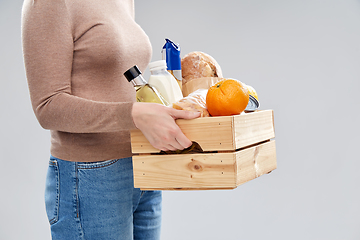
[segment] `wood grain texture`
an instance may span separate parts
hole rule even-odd
[[[235,148],[236,149],[242,148],[250,145],[256,143],[269,139],[271,139],[275,137],[274,123],[273,112],[272,110],[265,110],[263,111],[255,112],[242,115],[238,115],[233,117],[233,125]]]
[[[236,185],[238,186],[244,183],[254,179],[262,175],[270,172],[277,168],[275,139],[274,141],[270,141],[236,152],[237,171],[237,181]]]
[[[155,189],[183,188],[209,188],[236,187],[236,160],[234,154],[230,153],[214,153],[212,154],[187,154],[161,155],[133,156],[134,177],[134,185],[136,188]]]
[[[273,114],[273,110],[265,110],[255,112],[232,116],[214,117],[200,118],[189,120],[180,119],[176,120],[177,123],[183,132],[190,140],[198,143],[204,151],[230,151],[251,145],[255,143],[267,140],[275,137],[274,129]],[[132,153],[158,153],[159,151],[150,144],[140,130],[132,130],[131,133]]]
[[[246,182],[256,178],[275,169],[276,169],[276,160],[275,141],[269,141],[264,143],[234,152],[218,153],[188,154],[160,155],[141,155],[133,157],[134,175],[134,184],[136,188],[140,188],[144,190],[198,190],[221,189],[232,189]]]

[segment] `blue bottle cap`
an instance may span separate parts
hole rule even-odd
[[[181,70],[181,63],[180,50],[180,46],[177,44],[168,39],[164,39],[166,40],[165,46],[164,44],[162,51],[163,51],[163,56],[165,56],[165,58],[167,66],[167,70]]]

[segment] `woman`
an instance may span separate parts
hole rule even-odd
[[[90,0],[86,1],[62,0],[25,0],[23,5],[22,34],[24,58],[31,99],[34,111],[42,127],[51,130],[51,155],[46,182],[45,201],[53,239],[159,239],[161,215],[161,192],[155,191],[144,192],[133,188],[132,166],[129,129],[139,128],[153,146],[161,150],[170,150],[183,149],[191,145],[191,141],[186,138],[174,121],[178,118],[190,119],[198,117],[199,113],[180,111],[157,104],[135,103],[135,91],[132,85],[124,78],[123,73],[135,64],[141,69],[145,69],[151,58],[151,46],[148,38],[141,28],[134,21],[134,0]]]

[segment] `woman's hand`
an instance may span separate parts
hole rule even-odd
[[[153,146],[158,149],[165,151],[174,151],[178,149],[181,150],[191,146],[192,142],[184,135],[179,127],[175,122],[175,119],[181,118],[184,119],[191,119],[196,118],[200,116],[200,112],[193,112],[181,110],[178,110],[158,104],[154,103],[143,103],[137,102],[133,104],[132,114],[133,120],[136,127],[141,131],[151,144]]]

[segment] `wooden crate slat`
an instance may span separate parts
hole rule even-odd
[[[276,137],[275,136],[273,117],[273,110],[265,110],[241,115],[234,116],[233,121],[234,128],[235,144],[235,149],[243,148],[244,147]]]
[[[268,142],[236,152],[237,172],[237,185],[240,185],[246,182],[254,179],[262,175],[270,172],[275,169],[276,169],[277,165],[276,158],[276,149],[275,140],[273,140]]]
[[[134,183],[135,187],[145,190],[179,190],[232,189],[246,182],[256,178],[275,169],[276,169],[276,160],[275,141],[273,140],[251,147],[234,152],[218,153],[190,154],[160,155],[141,155],[133,157],[134,175]]]
[[[213,154],[189,154],[167,155],[142,155],[133,157],[134,175],[134,186],[138,188],[147,189],[158,189],[181,188],[236,188],[236,173],[235,157],[233,153],[215,153]]]
[[[201,118],[190,120],[179,119],[176,121],[180,128],[183,132],[189,139],[198,143],[204,151],[217,151],[234,150],[235,144],[233,140],[233,132],[232,130],[233,122],[231,117],[210,117],[206,118]]]
[[[203,150],[205,151],[226,150],[230,150],[234,148],[234,144],[232,134],[232,121],[231,117],[227,118],[216,118],[209,117],[205,118],[200,118],[189,120],[180,119],[176,120],[176,122],[185,135],[191,140],[199,143]],[[136,129],[131,131],[132,153],[157,153],[160,151],[153,147],[144,136],[141,131]]]
[[[214,117],[200,118],[189,120],[180,119],[176,120],[177,123],[183,132],[189,139],[198,143],[202,147],[203,151],[222,151],[239,149],[240,148],[275,137],[274,131],[273,114],[273,110],[265,110],[252,113],[248,113],[234,116]],[[140,130],[131,130],[132,152],[135,153],[156,153],[160,151],[153,147],[147,140]]]

